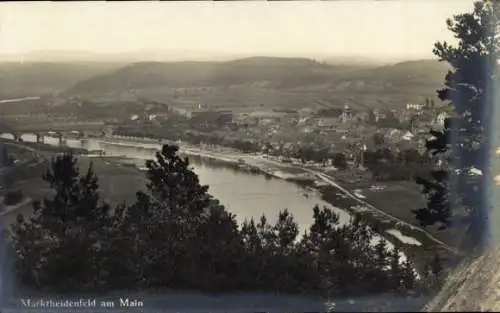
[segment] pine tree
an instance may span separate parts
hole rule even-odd
[[[204,186],[199,183],[198,177],[190,167],[189,159],[180,157],[178,146],[172,145],[164,145],[161,151],[156,153],[156,160],[148,160],[146,163],[147,170],[146,175],[150,182],[146,185],[152,196],[164,204],[162,207],[172,214],[180,216],[183,215],[193,217],[197,217],[206,212],[211,203],[211,199],[208,193],[208,186]]]
[[[11,165],[10,159],[9,150],[6,145],[7,144],[2,143],[1,145],[0,143],[0,166],[7,166]]]
[[[400,263],[400,254],[399,249],[395,248],[389,252],[389,259],[388,257],[390,267],[389,278],[390,276],[390,281],[394,290],[399,290],[402,284],[403,270],[402,266]]]
[[[314,285],[310,288],[314,288],[320,293],[326,293],[338,291],[341,287],[341,282],[336,275],[339,264],[342,265],[342,259],[338,264],[336,259],[332,259],[332,252],[336,247],[337,239],[336,235],[336,230],[339,225],[339,215],[332,210],[325,207],[321,208],[316,205],[313,209],[313,223],[310,227],[308,233],[304,235],[301,241],[300,246],[307,254],[310,263],[310,274],[314,279]]]
[[[376,254],[375,264],[376,268],[383,270],[387,269],[388,263],[388,253],[387,249],[388,245],[386,240],[381,238],[377,243],[375,246],[375,256]]]
[[[146,161],[148,183],[146,192],[138,192],[136,202],[125,210],[121,228],[122,237],[129,241],[133,255],[128,258],[136,261],[127,270],[138,277],[143,276],[140,285],[150,287],[169,287],[203,289],[213,288],[215,283],[221,289],[235,287],[233,279],[237,273],[237,263],[243,250],[243,245],[234,216],[230,214],[208,194],[208,186],[201,185],[187,158],[180,158],[178,146],[164,145],[161,151],[156,154],[156,159]]]
[[[241,267],[240,263],[244,250],[242,241],[234,215],[226,211],[223,206],[218,205],[214,205],[210,207],[209,215],[201,224],[197,231],[198,235],[198,242],[195,255],[198,260],[195,268],[197,272],[191,274],[197,282],[206,282],[201,288],[206,290],[213,291],[219,290],[224,291],[233,290],[238,287],[238,280],[234,277],[238,277]]]
[[[249,221],[245,220],[242,226],[241,233],[243,243],[248,252],[257,253],[262,249],[262,243],[259,236],[258,237],[258,232],[254,221],[253,218]]]
[[[295,245],[295,241],[299,233],[298,229],[298,225],[295,221],[292,214],[287,209],[279,212],[278,219],[275,224],[273,229],[276,234],[279,253],[284,254],[289,254],[294,249]]]
[[[417,183],[423,185],[423,191],[428,197],[428,206],[414,211],[416,217],[424,227],[437,224],[442,228],[467,226],[466,241],[461,246],[466,250],[480,250],[487,244],[488,234],[489,197],[487,190],[491,180],[490,156],[492,152],[491,141],[492,120],[494,103],[493,89],[497,81],[499,43],[498,32],[499,28],[498,1],[475,2],[473,12],[454,16],[453,20],[447,20],[448,27],[459,41],[458,46],[454,47],[446,43],[436,42],[434,52],[441,60],[449,63],[452,68],[445,77],[445,88],[438,91],[439,98],[443,101],[447,101],[452,108],[455,115],[445,121],[444,129],[440,131],[431,131],[432,138],[427,143],[427,149],[434,155],[445,154],[448,159],[446,166],[433,172],[431,179],[418,179]],[[482,175],[469,175],[472,169],[479,169]]]
[[[77,165],[77,160],[72,154],[65,154],[55,158],[43,178],[56,193],[52,198],[45,198],[42,203],[35,201],[33,216],[27,220],[23,215],[19,215],[17,221],[13,226],[13,244],[17,252],[16,259],[17,270],[24,283],[32,287],[51,289],[61,291],[78,291],[89,290],[101,287],[104,274],[100,265],[100,260],[102,256],[102,245],[110,234],[112,223],[110,206],[100,201],[98,193],[98,182],[90,164],[86,174],[81,174]]]
[[[385,239],[381,238],[377,243],[374,248],[374,258],[373,260],[374,272],[370,280],[371,283],[378,286],[380,289],[384,290],[389,287],[389,278],[388,274],[389,262],[389,251],[387,242]]]
[[[254,219],[253,218],[248,221],[246,219],[242,225],[240,233],[245,253],[241,259],[242,271],[239,277],[242,285],[243,285],[250,289],[255,289],[260,287],[266,281],[263,281],[261,267],[261,259],[263,247]]]
[[[286,209],[279,212],[278,218],[273,228],[277,242],[277,247],[275,256],[273,258],[273,265],[276,281],[277,289],[290,292],[297,292],[300,288],[301,280],[304,269],[303,264],[296,258],[300,257],[296,253],[296,240],[299,233],[298,229],[298,225],[295,221],[292,214]]]
[[[274,253],[278,245],[278,238],[271,225],[269,224],[265,215],[262,215],[259,222],[256,226],[257,232],[261,243],[264,250],[268,253]]]

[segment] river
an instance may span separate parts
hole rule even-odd
[[[270,178],[260,174],[253,174],[227,166],[223,166],[218,162],[195,158],[191,158],[193,169],[198,175],[201,183],[209,186],[209,193],[219,200],[230,212],[236,215],[236,219],[240,225],[245,219],[253,218],[257,220],[264,214],[270,223],[274,223],[280,211],[287,208],[298,224],[301,234],[308,230],[313,221],[312,210],[315,205],[330,207],[339,215],[340,224],[350,221],[350,214],[342,209],[333,206],[323,200],[319,192],[305,189],[292,182],[276,178]],[[143,167],[145,160],[152,159],[155,151],[160,148],[160,144],[135,142],[128,145],[120,145],[120,141],[114,141],[109,139],[103,140],[97,138],[75,139],[67,138],[66,146],[91,150],[100,150],[105,151],[106,157],[113,156],[117,157],[117,162],[133,163],[139,169]],[[44,142],[49,145],[59,145],[58,138],[51,136],[44,136]],[[22,140],[28,142],[36,142],[36,135],[27,133],[20,136]],[[419,244],[411,242],[416,240],[399,234],[393,234],[402,242],[410,244]],[[372,244],[379,242],[381,236],[374,236]],[[1,138],[14,139],[8,134],[0,134]],[[406,256],[400,251],[401,261],[406,260]],[[393,247],[392,243],[388,243],[389,247]],[[101,157],[97,155],[93,157]]]
[[[291,212],[298,223],[302,231],[308,229],[312,221],[312,209],[315,205],[332,207],[331,205],[321,199],[321,195],[317,192],[305,189],[293,183],[277,178],[267,178],[263,175],[252,174],[225,166],[217,165],[212,161],[194,158],[190,158],[194,169],[198,175],[201,183],[209,186],[209,193],[219,200],[231,213],[235,214],[239,223],[251,218],[257,219],[264,214],[269,222],[273,223],[276,219],[280,210],[287,209]],[[66,146],[77,148],[82,148],[90,150],[104,150],[107,156],[123,156],[140,168],[144,166],[145,160],[153,158],[154,150],[160,148],[160,144],[148,144],[136,143],[132,146],[119,146],[117,142],[108,141],[104,142],[96,138],[89,138],[83,140],[67,138]],[[44,143],[51,145],[59,145],[58,137],[44,136]],[[335,208],[340,216],[340,222],[347,222],[350,217],[348,213],[342,210]],[[36,142],[36,136],[32,134],[24,134],[20,137],[27,142]]]

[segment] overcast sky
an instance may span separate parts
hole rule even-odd
[[[472,0],[419,0],[377,1],[354,1],[305,1],[271,2],[253,1],[231,2],[57,2],[0,2],[0,54],[22,54],[43,50],[65,50],[92,51],[96,53],[111,53],[145,49],[166,50],[178,50],[185,49],[227,53],[264,54],[319,54],[392,57],[431,58],[434,41],[453,38],[446,28],[445,20],[455,14],[472,11]]]

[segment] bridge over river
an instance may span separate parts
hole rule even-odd
[[[6,125],[0,125],[0,137],[2,138],[20,142],[25,141],[40,143],[46,143],[48,138],[57,138],[59,145],[65,145],[68,139],[79,139],[103,137],[112,133],[112,126],[98,122],[77,122],[73,123],[58,123],[47,125],[25,125],[18,127],[10,127]]]

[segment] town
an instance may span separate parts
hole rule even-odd
[[[80,7],[7,4],[10,18],[3,23],[0,63],[0,311],[40,306],[37,299],[47,299],[50,307],[74,307],[91,312],[99,299],[100,308],[131,307],[152,310],[234,312],[278,312],[499,310],[493,287],[497,283],[500,193],[493,183],[498,166],[497,109],[494,88],[498,82],[500,13],[498,0],[457,0],[451,4],[410,1],[401,6],[388,2],[315,2],[277,6],[269,2],[256,3],[243,14],[235,6],[191,4],[137,3]]]
[[[425,142],[429,137],[429,129],[441,129],[445,120],[450,114],[450,108],[444,104],[436,105],[434,98],[426,98],[422,103],[401,105],[400,109],[382,110],[353,110],[349,102],[343,105],[325,104],[323,108],[303,108],[298,110],[282,109],[263,110],[248,112],[237,112],[207,108],[202,104],[195,104],[188,108],[150,100],[98,103],[82,99],[70,99],[65,106],[52,106],[49,99],[36,99],[33,106],[23,106],[25,112],[21,112],[17,107],[15,112],[9,113],[14,108],[5,103],[0,105],[0,109],[5,116],[16,119],[22,119],[23,124],[56,124],[63,121],[75,125],[82,123],[106,125],[114,129],[117,134],[139,134],[143,137],[177,139],[207,146],[214,145],[236,148],[246,152],[260,152],[281,157],[284,161],[296,157],[305,161],[321,162],[330,166],[338,153],[344,154],[348,163],[360,165],[361,151],[389,150],[396,153],[413,148],[421,154],[425,152]],[[84,112],[79,112],[76,108],[86,107]],[[46,101],[46,105],[40,105],[40,101]]]

